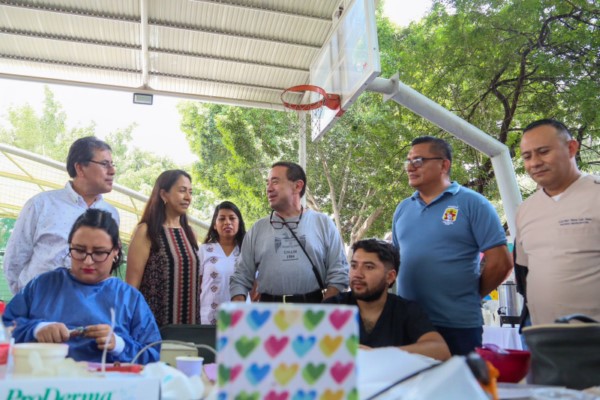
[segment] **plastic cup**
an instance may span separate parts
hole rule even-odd
[[[4,365],[7,364],[10,347],[10,343],[0,343],[0,365]]]
[[[179,371],[183,372],[186,376],[190,377],[197,376],[201,376],[202,372],[203,362],[203,357],[182,356],[178,356],[176,359],[176,366]]]

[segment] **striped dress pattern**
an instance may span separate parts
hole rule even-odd
[[[198,285],[199,264],[197,255],[182,228],[170,228],[164,227],[161,232],[158,249],[152,249],[145,268],[140,287],[140,291],[144,296],[152,311],[159,327],[170,324],[199,324]]]

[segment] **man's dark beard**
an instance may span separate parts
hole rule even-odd
[[[367,293],[360,295],[353,291],[353,295],[355,299],[360,300],[366,302],[373,302],[379,300],[383,294],[387,289],[387,283],[384,281],[380,286],[376,288],[372,291],[367,291]]]

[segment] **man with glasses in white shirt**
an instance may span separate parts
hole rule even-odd
[[[512,261],[506,245],[506,236],[494,207],[481,195],[450,180],[452,152],[448,143],[442,139],[425,136],[414,140],[405,164],[410,186],[417,190],[414,194],[400,203],[394,214],[392,228],[394,245],[400,249],[400,265],[398,283],[398,294],[403,298],[417,302],[424,308],[433,324],[446,341],[453,355],[463,355],[482,345],[482,326],[481,299],[497,287],[506,277],[512,267]],[[480,253],[484,253],[486,261],[484,270],[480,272]]]
[[[69,267],[68,250],[68,234],[75,220],[89,208],[96,208],[109,211],[118,224],[119,216],[116,208],[104,201],[102,195],[111,191],[115,173],[115,165],[112,159],[112,151],[109,145],[93,136],[78,139],[70,147],[66,164],[67,171],[72,179],[62,189],[43,192],[29,199],[21,211],[8,241],[4,258],[4,272],[12,293],[15,294],[37,275],[64,266]]]
[[[233,301],[244,301],[256,278],[260,302],[319,303],[326,297],[331,297],[348,287],[348,266],[341,238],[332,220],[325,215],[303,207],[300,201],[306,190],[306,174],[300,165],[289,162],[276,162],[271,168],[267,181],[267,197],[272,210],[270,216],[257,221],[246,235],[242,245],[241,254],[230,282],[230,290]]]

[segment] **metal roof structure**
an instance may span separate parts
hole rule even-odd
[[[26,201],[35,195],[43,191],[63,188],[70,179],[64,164],[36,154],[10,146],[0,144],[0,218],[16,218]],[[103,195],[104,199],[117,208],[120,216],[120,235],[122,240],[128,244],[135,227],[139,221],[148,197],[144,195],[114,183],[112,192]],[[188,215],[191,225],[199,237],[204,237],[210,225],[194,217],[194,210],[189,210]]]
[[[284,89],[296,85],[309,83],[309,68],[333,29],[339,10],[348,0],[0,0],[0,77],[12,79],[37,80],[50,83],[65,84],[185,97],[210,102],[282,110],[280,95]]]

